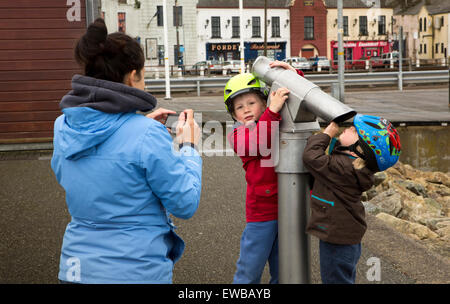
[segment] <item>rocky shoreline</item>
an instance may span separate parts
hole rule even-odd
[[[450,261],[450,173],[436,172],[429,172],[418,170],[409,165],[398,162],[395,166],[383,172],[375,173],[375,185],[363,194],[362,200],[367,213],[374,215],[389,226],[402,233],[412,238]]]

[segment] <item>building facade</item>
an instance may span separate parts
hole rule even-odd
[[[404,34],[406,52],[406,56],[414,60],[443,59],[448,58],[449,42],[449,26],[450,2],[438,0],[415,0],[405,1],[400,2],[394,12],[395,14],[394,31],[397,32],[402,25]]]
[[[140,42],[144,50],[146,58],[146,65],[153,66],[164,65],[164,29],[162,0],[155,1],[133,0],[102,0],[102,12],[109,32],[122,31],[135,38]],[[170,65],[192,65],[197,61],[198,57],[196,35],[197,37],[197,12],[196,10],[197,0],[167,0],[168,38],[169,51],[168,49],[169,61]]]
[[[323,0],[297,0],[291,2],[290,12],[291,50],[292,56],[297,56],[309,58],[317,55],[320,56],[327,56],[327,10]]]
[[[385,53],[390,52],[393,47],[393,7],[385,1],[375,0],[366,1],[344,0],[343,19],[343,32],[345,59],[349,61],[357,60],[364,58],[378,57]],[[327,34],[327,57],[334,61],[337,60],[337,0],[324,0],[328,11],[327,18],[328,29]]]
[[[239,44],[241,35],[243,35],[244,45],[244,58],[246,62],[252,61],[264,53],[264,0],[250,0],[244,1],[243,19],[244,25],[244,32],[240,33],[239,21],[240,23],[239,4],[238,0],[199,0],[197,7],[197,38],[198,60],[216,60],[220,61],[233,60],[240,60],[240,54]],[[283,0],[268,1],[267,18],[267,57],[274,59],[281,60],[290,56],[290,45],[289,10],[288,1]]]

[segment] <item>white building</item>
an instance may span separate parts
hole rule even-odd
[[[164,65],[163,6],[163,0],[102,0],[102,13],[109,32],[124,31],[129,35],[138,39],[143,47],[146,57],[146,65],[155,66]],[[167,0],[168,37],[169,53],[169,64],[174,65],[176,60],[177,46],[180,48],[180,64],[191,65],[198,61],[197,42],[197,15],[196,10],[197,0]],[[178,15],[178,28],[175,24]],[[178,14],[174,14],[177,10]]]
[[[240,39],[239,16],[239,0],[199,0],[197,7],[197,29],[198,35],[197,40],[198,60],[213,59],[221,61],[234,59],[239,61],[240,57],[239,45]],[[289,21],[289,5],[290,1],[282,0],[273,0],[268,1],[267,18],[268,22],[267,41],[267,57],[280,60],[290,56],[290,29],[288,25]],[[243,20],[244,24],[244,29],[243,36],[245,51],[245,61],[251,61],[263,54],[264,48],[264,0],[244,0]]]

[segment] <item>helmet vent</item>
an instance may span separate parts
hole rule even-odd
[[[374,128],[381,130],[382,128],[378,125],[371,122],[365,121],[366,124]]]
[[[254,78],[250,81],[249,81],[247,85],[253,85],[257,82],[256,78]]]
[[[229,94],[233,91],[229,89],[228,89],[226,91],[225,89],[225,94]]]

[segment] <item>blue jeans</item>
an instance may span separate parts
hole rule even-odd
[[[324,284],[354,284],[356,276],[356,266],[361,254],[361,244],[351,245],[343,245],[333,244],[320,240],[319,246],[320,252],[320,270],[322,282]]]
[[[277,284],[279,280],[278,279],[278,224],[277,219],[273,221],[259,222],[251,222],[246,225],[241,238],[240,249],[240,255],[237,264],[237,268],[233,282],[235,284],[259,284],[266,262],[269,261],[269,268],[271,277],[270,284]]]

